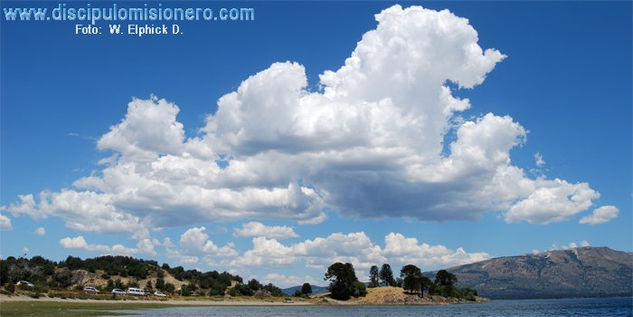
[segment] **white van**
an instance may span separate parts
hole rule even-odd
[[[144,296],[148,294],[142,289],[136,288],[128,288],[127,290],[127,294],[130,295],[137,295]]]

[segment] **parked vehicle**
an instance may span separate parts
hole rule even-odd
[[[121,295],[125,295],[127,294],[125,290],[121,289],[113,289],[112,292],[112,294]]]
[[[23,280],[18,281],[15,285],[20,286],[34,287],[34,283],[33,285],[31,282]]]
[[[144,296],[149,294],[142,289],[136,288],[128,288],[127,290],[127,294],[129,295],[133,295]]]
[[[88,286],[89,287],[84,287],[84,290],[83,288],[84,293],[95,294],[99,294],[97,293],[101,292],[94,287]]]
[[[154,294],[156,296],[160,297],[164,297],[167,295],[159,291],[155,291]]]

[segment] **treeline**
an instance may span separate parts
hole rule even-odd
[[[438,270],[433,281],[423,275],[421,271],[417,266],[410,264],[403,266],[400,272],[400,277],[395,279],[391,268],[389,264],[383,264],[380,270],[375,265],[370,268],[369,276],[370,278],[369,287],[390,286],[401,287],[406,291],[410,293],[417,294],[422,298],[426,291],[430,295],[437,295],[445,297],[459,298],[474,301],[478,295],[476,290],[468,288],[460,288],[456,287],[457,281],[457,277],[453,274],[445,270]]]
[[[0,285],[6,285],[6,289],[12,290],[14,285],[21,280],[26,280],[34,284],[39,291],[45,291],[50,288],[57,289],[66,289],[72,287],[80,290],[84,285],[78,284],[81,277],[77,274],[77,270],[83,270],[93,273],[101,272],[100,278],[107,281],[107,286],[100,289],[108,292],[115,288],[122,289],[130,287],[140,287],[139,282],[145,280],[143,287],[148,291],[159,290],[164,292],[186,296],[195,294],[201,296],[214,296],[228,294],[232,296],[251,296],[255,295],[270,296],[283,296],[281,289],[271,283],[264,285],[254,279],[245,284],[240,276],[224,272],[220,273],[216,271],[202,272],[194,269],[186,270],[181,266],[171,267],[165,263],[160,267],[156,261],[139,259],[123,256],[104,256],[82,260],[78,257],[69,256],[65,260],[58,262],[51,261],[40,256],[35,256],[30,259],[24,258],[16,258],[11,256],[6,259],[0,261]],[[165,271],[182,283],[180,287],[165,281]],[[123,283],[122,278],[128,281]]]
[[[400,277],[395,278],[392,270],[390,264],[383,264],[379,270],[375,265],[370,268],[369,275],[370,279],[368,287],[390,286],[403,288],[407,292],[423,297],[426,291],[429,295],[437,295],[445,297],[459,298],[474,301],[478,295],[476,290],[468,288],[460,288],[456,287],[457,279],[455,275],[445,270],[441,270],[436,273],[434,281],[424,276],[419,268],[413,264],[405,265],[400,271]],[[352,263],[342,263],[338,262],[331,265],[325,274],[325,280],[330,281],[329,288],[332,298],[340,300],[346,300],[352,297],[364,297],[367,293],[365,284],[358,281]]]

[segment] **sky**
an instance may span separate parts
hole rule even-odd
[[[255,21],[181,22],[182,35],[149,36],[75,35],[74,22],[1,22],[0,75],[1,129],[0,256],[42,256],[59,261],[70,255],[84,257],[118,253],[201,270],[227,271],[285,287],[308,282],[322,286],[326,266],[337,261],[352,262],[361,280],[367,277],[370,266],[389,262],[395,268],[411,263],[426,271],[503,256],[591,245],[633,252],[632,184],[632,3],[626,2],[239,2],[239,6],[255,8]],[[165,2],[165,6],[235,7],[237,3],[210,2]],[[17,4],[3,1],[3,9]]]

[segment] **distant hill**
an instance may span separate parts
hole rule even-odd
[[[282,292],[287,295],[294,295],[296,290],[300,290],[302,286],[303,285],[296,285],[298,286],[294,286],[282,289]],[[328,287],[326,286],[321,286],[311,285],[312,289],[312,294],[316,294],[326,292],[328,292]]]
[[[38,292],[73,290],[80,290],[87,286],[95,287],[105,293],[109,293],[113,289],[124,289],[129,287],[142,288],[150,291],[159,290],[169,294],[177,293],[186,296],[190,295],[203,296],[242,295],[283,296],[281,289],[272,284],[262,285],[256,280],[251,280],[247,286],[240,276],[224,272],[220,273],[216,271],[202,272],[194,269],[186,270],[181,266],[171,267],[167,264],[160,265],[155,261],[122,256],[104,256],[82,260],[81,258],[69,256],[66,260],[58,262],[51,261],[39,256],[35,256],[30,259],[22,258],[9,257],[0,261],[0,286],[11,289],[16,282],[22,280],[28,281],[34,284],[34,289]]]
[[[480,296],[491,298],[549,298],[572,297],[627,296],[633,295],[633,253],[618,251],[605,247],[581,247],[567,250],[551,251],[530,255],[502,257],[446,269],[456,275],[458,280],[458,286],[476,289]],[[430,277],[434,272],[424,273]]]

